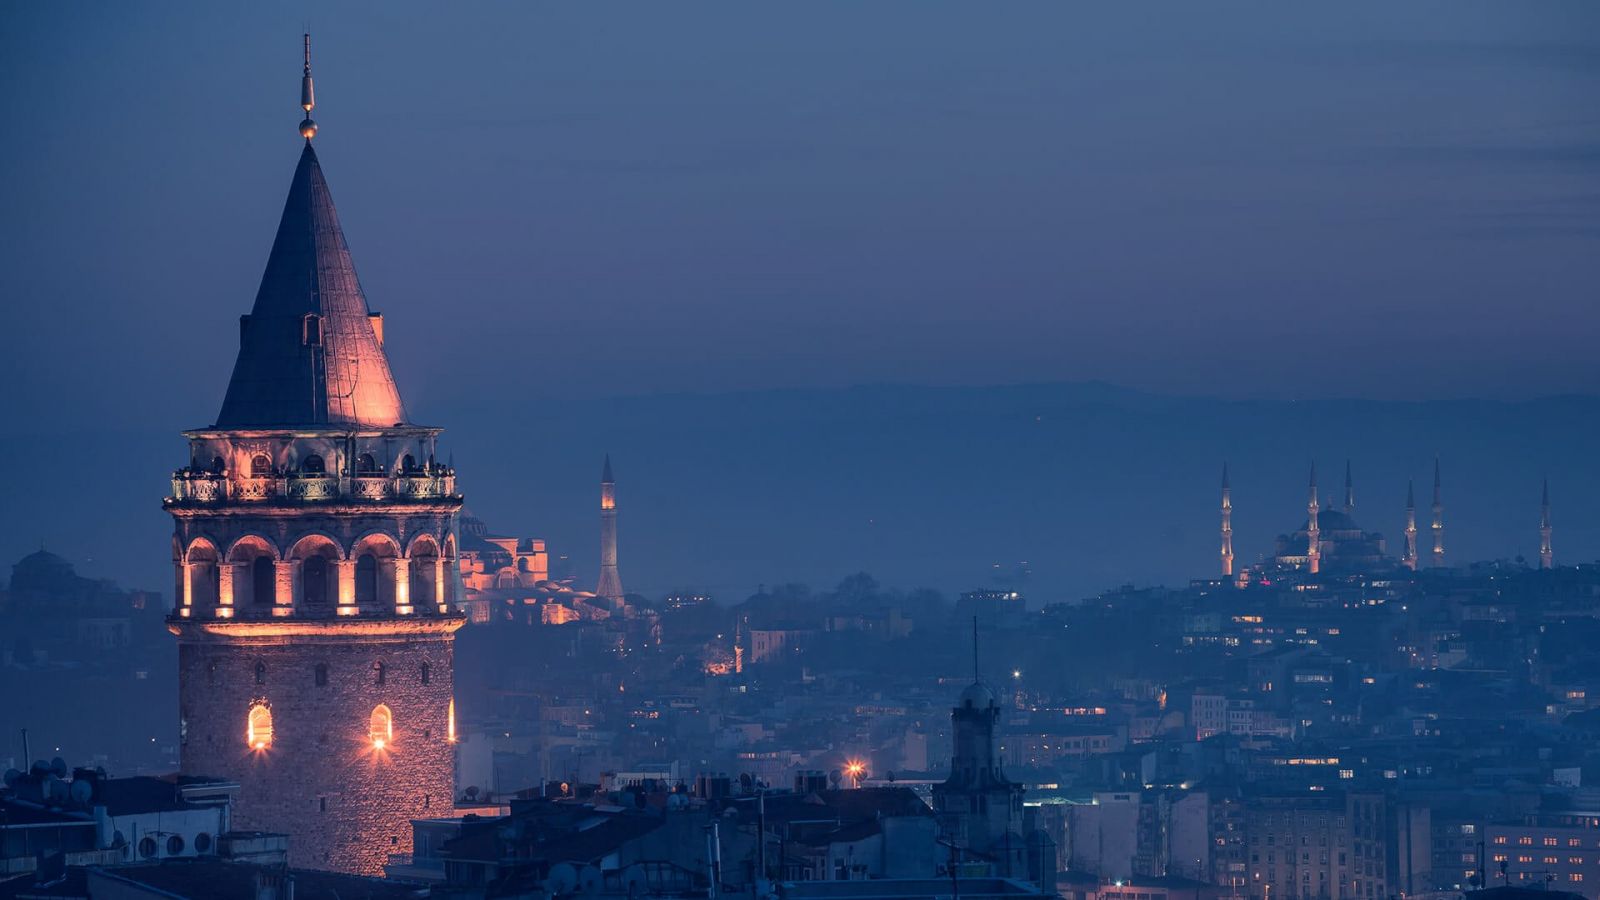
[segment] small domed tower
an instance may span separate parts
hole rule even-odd
[[[438,428],[411,423],[406,415],[384,351],[382,317],[369,311],[311,139],[315,127],[302,125],[305,141],[253,309],[240,320],[238,359],[215,425],[186,432],[190,461],[175,473],[165,508],[173,516],[176,601],[168,622],[179,643],[181,769],[184,774],[225,777],[240,783],[234,827],[288,833],[293,866],[379,874],[389,854],[411,851],[411,819],[450,814],[454,787],[453,633],[464,621],[455,608],[459,509],[453,471],[434,459]],[[301,103],[310,119],[309,42]]]

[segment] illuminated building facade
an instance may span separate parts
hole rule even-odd
[[[188,431],[189,463],[175,473],[166,509],[173,517],[176,603],[167,623],[179,642],[181,772],[227,778],[240,784],[234,827],[288,833],[291,865],[378,874],[389,854],[410,852],[412,819],[449,813],[453,792],[453,633],[464,621],[455,610],[459,509],[453,470],[434,461],[438,429],[409,423],[384,352],[382,319],[368,309],[311,139],[316,127],[307,117],[300,130],[306,139],[252,312],[240,320],[240,351],[221,411],[212,427]],[[312,107],[308,48],[302,106]]]
[[[1278,566],[1303,569],[1311,573],[1367,571],[1392,567],[1395,561],[1388,556],[1386,541],[1381,533],[1364,531],[1354,519],[1355,502],[1352,472],[1347,464],[1345,479],[1344,503],[1338,508],[1322,508],[1319,499],[1314,466],[1311,473],[1306,522],[1292,533],[1277,536],[1272,561]]]

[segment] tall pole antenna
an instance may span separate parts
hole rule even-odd
[[[973,663],[974,679],[975,683],[981,680],[979,672],[978,639],[978,620],[977,616],[972,616]]]

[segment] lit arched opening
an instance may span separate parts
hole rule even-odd
[[[363,453],[358,456],[356,466],[356,474],[360,476],[372,476],[381,475],[382,471],[379,467],[374,457],[369,453]]]
[[[270,457],[263,453],[259,453],[252,456],[250,467],[250,473],[251,477],[256,478],[266,477],[272,474],[272,462]]]
[[[187,594],[190,606],[209,609],[216,605],[220,594],[220,578],[219,555],[215,546],[205,538],[198,538],[190,544],[184,558],[187,566]]]
[[[380,703],[372,712],[369,724],[369,737],[374,749],[381,751],[393,744],[393,720],[392,713],[386,705]]]
[[[341,558],[340,550],[332,540],[322,535],[308,535],[298,540],[288,556],[299,564],[295,588],[295,606],[311,612],[329,611],[338,604],[338,579],[336,562]]]
[[[452,744],[457,742],[456,718],[455,705],[453,698],[449,701],[447,715],[447,741]]]
[[[412,542],[410,551],[409,578],[410,584],[409,597],[410,603],[422,606],[437,603],[436,582],[439,572],[438,562],[440,558],[439,545],[432,536],[422,535]]]
[[[265,538],[255,535],[246,535],[234,543],[228,554],[228,564],[234,567],[232,579],[233,605],[252,610],[262,611],[274,604],[276,599],[276,550]]]
[[[375,533],[361,538],[352,549],[352,556],[355,560],[355,603],[364,607],[391,605],[395,603],[397,562],[400,557],[400,547],[393,538],[385,534]]]
[[[265,750],[271,745],[273,738],[273,730],[272,715],[266,703],[258,702],[249,709],[247,720],[247,744],[251,749],[259,751]]]
[[[325,473],[325,461],[320,455],[312,454],[305,457],[302,462],[301,467],[302,472],[309,475],[320,475]]]

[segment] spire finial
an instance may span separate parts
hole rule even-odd
[[[974,683],[981,682],[979,671],[978,642],[978,617],[973,615],[972,620],[973,654]]]
[[[304,65],[302,81],[301,106],[305,113],[305,117],[299,127],[300,134],[308,143],[317,132],[317,124],[311,119],[310,114],[315,105],[313,85],[311,70],[311,45],[309,33],[304,33]]]
[[[1344,511],[1347,516],[1353,512],[1355,505],[1353,486],[1353,479],[1351,462],[1347,458],[1345,477],[1345,488]]]

